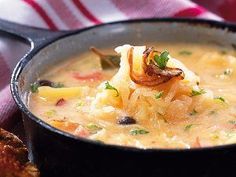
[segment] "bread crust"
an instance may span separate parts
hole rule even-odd
[[[26,147],[23,143],[18,137],[13,134],[6,131],[0,128],[0,177],[39,177],[40,175],[38,170],[33,164],[29,162],[28,155],[28,151]]]

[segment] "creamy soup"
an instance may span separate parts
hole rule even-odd
[[[70,133],[76,136],[82,137],[105,143],[142,148],[191,148],[212,146],[225,144],[236,143],[236,54],[234,50],[213,44],[171,43],[160,43],[153,45],[155,49],[148,49],[144,46],[136,46],[124,45],[115,49],[121,57],[120,67],[108,63],[107,66],[102,65],[101,58],[92,52],[86,53],[77,57],[69,59],[50,68],[36,82],[31,85],[31,90],[29,97],[28,105],[32,113],[49,124],[59,129]],[[117,54],[110,50],[102,50],[103,53]]]

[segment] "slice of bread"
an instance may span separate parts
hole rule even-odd
[[[40,175],[39,171],[38,170],[33,164],[29,162],[28,156],[28,152],[26,147],[23,143],[18,137],[13,134],[6,131],[0,128],[0,177],[39,177]]]

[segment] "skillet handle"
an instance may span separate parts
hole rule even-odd
[[[51,40],[56,38],[62,36],[68,32],[62,31],[55,31],[55,32],[44,29],[37,28],[33,27],[30,27],[22,25],[16,23],[10,22],[0,19],[0,31],[2,31],[15,36],[18,37],[20,37],[28,41],[31,45],[31,49],[33,49],[40,46],[41,45],[46,43]]]

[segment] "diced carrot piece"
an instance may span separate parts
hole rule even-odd
[[[83,75],[79,73],[73,73],[73,77],[78,80],[85,81],[94,81],[101,80],[102,78],[102,73],[99,71],[98,71],[85,75]]]
[[[77,128],[79,125],[78,123],[69,122],[67,121],[54,120],[50,122],[50,126],[51,125],[57,128],[66,132],[73,133],[74,133]]]
[[[77,129],[76,129],[74,134],[81,137],[87,137],[91,134],[90,133],[87,129],[80,125]]]

